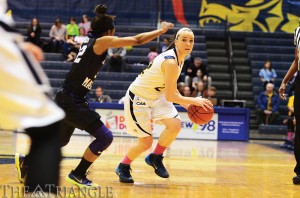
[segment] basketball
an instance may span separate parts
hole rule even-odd
[[[207,111],[203,110],[205,109],[199,106],[196,106],[191,104],[188,108],[188,116],[191,121],[196,124],[205,124],[209,122],[212,118],[214,113],[214,109],[208,109],[207,107]]]

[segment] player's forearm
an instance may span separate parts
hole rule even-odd
[[[283,80],[282,81],[283,84],[288,84],[286,83],[290,80],[297,70],[298,69],[296,61],[294,60],[285,76]]]
[[[183,106],[191,104],[195,104],[194,103],[195,98],[191,97],[186,97],[182,96],[178,93],[170,95],[168,95],[166,93],[166,100],[170,102],[179,104]]]
[[[135,36],[133,37],[136,39],[137,43],[137,45],[140,45],[148,42],[163,34],[164,32],[164,30],[162,29],[159,29],[149,32],[142,33]]]
[[[181,106],[187,110],[189,105],[190,104],[180,104]]]

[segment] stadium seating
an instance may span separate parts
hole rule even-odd
[[[277,76],[275,83],[275,90],[278,90],[282,80],[294,59],[294,51],[293,40],[292,35],[287,34],[279,36],[275,34],[268,37],[267,38],[263,33],[261,37],[246,37],[245,41],[247,45],[248,57],[251,65],[252,71],[252,80],[254,100],[256,100],[258,94],[263,90],[263,86],[259,76],[259,70],[263,67],[265,60],[272,60],[272,68],[276,70]],[[282,126],[282,120],[287,118],[287,101],[282,101],[282,102],[279,108],[279,111],[281,115],[277,125],[273,126],[259,126],[259,133],[265,133],[282,134],[286,133],[286,126]]]

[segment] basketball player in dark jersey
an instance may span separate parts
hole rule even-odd
[[[295,31],[294,39],[295,49],[295,58],[284,78],[279,89],[279,94],[282,99],[286,100],[286,96],[285,93],[286,89],[286,85],[296,72],[298,71],[298,73],[296,77],[294,82],[295,84],[294,93],[295,91],[294,104],[294,110],[296,122],[296,129],[294,141],[294,153],[296,161],[296,165],[293,171],[297,174],[296,175],[293,179],[293,183],[296,184],[300,184],[300,100],[300,68],[299,56],[300,48],[300,27],[298,27]]]
[[[120,38],[113,36],[115,31],[114,24],[114,17],[106,14],[107,7],[103,5],[98,5],[95,9],[96,18],[92,19],[90,36],[83,43],[69,73],[66,78],[61,89],[56,95],[55,100],[59,106],[65,110],[66,116],[63,127],[63,135],[62,146],[66,146],[76,127],[87,132],[96,138],[87,148],[79,164],[66,178],[67,181],[80,187],[92,187],[99,186],[86,178],[87,170],[90,166],[99,156],[112,142],[113,138],[112,133],[103,123],[100,119],[100,115],[89,108],[88,103],[85,97],[89,92],[98,73],[106,57],[108,48],[117,48],[127,46],[131,46],[140,45],[150,41],[166,32],[168,29],[173,27],[173,24],[165,22],[161,22],[161,28],[153,31],[143,33],[130,37],[126,37]]]

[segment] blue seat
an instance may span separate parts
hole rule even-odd
[[[137,77],[138,73],[129,73],[125,72],[121,73],[117,72],[100,72],[97,77],[97,78],[95,79],[104,81],[106,80],[123,81],[127,81],[131,82]]]
[[[57,79],[62,78],[60,79],[65,79],[66,76],[69,71],[70,70],[62,70],[44,69],[45,73],[47,74],[48,78],[53,78]]]
[[[100,86],[107,90],[127,90],[129,86],[132,83],[129,81],[113,81],[99,80],[95,80],[93,86],[94,87]],[[111,80],[113,80],[112,78]]]
[[[66,70],[70,70],[72,63],[68,62],[64,62],[52,61],[43,61],[42,63],[41,61],[42,68],[47,69],[51,69]]]
[[[247,48],[248,52],[253,53],[263,53],[280,54],[293,54],[295,49],[294,48],[293,46],[288,46],[290,47],[284,46],[263,46],[263,47],[260,45],[248,45]]]
[[[48,61],[63,61],[65,60],[64,56],[60,53],[44,53],[45,57],[45,60]]]
[[[273,62],[279,61],[286,62],[292,62],[294,59],[295,55],[293,54],[283,54],[277,55],[279,54],[262,53],[248,53],[248,56],[249,60],[255,60],[260,61],[271,60]]]
[[[245,42],[250,45],[263,45],[280,46],[294,46],[293,39],[287,39],[271,38],[249,38],[249,37],[245,39]]]

